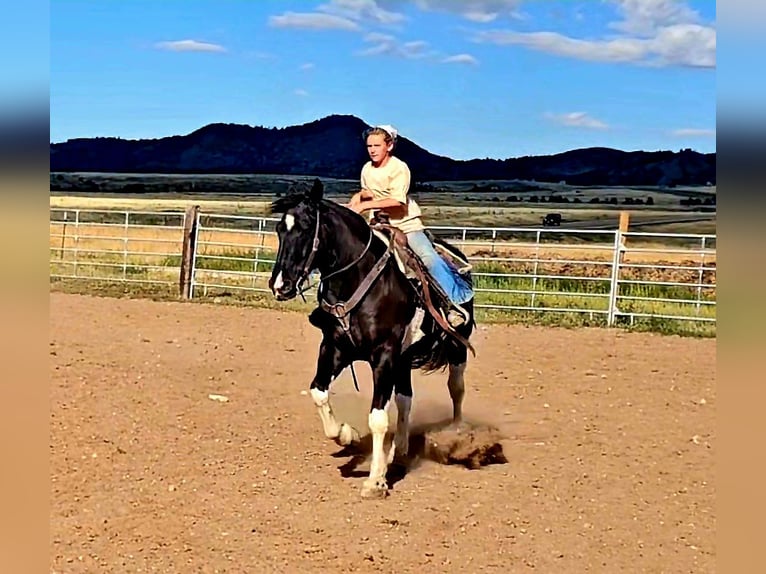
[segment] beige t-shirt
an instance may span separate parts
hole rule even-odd
[[[373,199],[394,198],[402,204],[400,208],[385,208],[390,217],[390,223],[405,233],[424,230],[424,226],[421,219],[422,212],[416,202],[407,196],[410,184],[410,171],[405,162],[392,155],[384,167],[375,168],[369,160],[362,168],[360,181],[362,189],[367,189],[372,193]],[[374,214],[368,211],[370,219]]]

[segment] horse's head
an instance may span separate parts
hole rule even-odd
[[[319,247],[319,214],[323,191],[323,184],[316,178],[310,190],[291,189],[288,194],[272,203],[271,209],[272,213],[281,213],[282,217],[276,227],[279,245],[275,263],[269,283],[269,287],[278,300],[287,300],[296,297],[302,284],[312,270]]]

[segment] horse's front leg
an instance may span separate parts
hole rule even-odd
[[[385,451],[385,439],[389,424],[387,410],[394,387],[395,369],[393,363],[394,354],[388,346],[384,346],[382,350],[377,353],[372,362],[374,386],[371,408],[368,418],[368,422],[372,437],[372,451],[369,476],[365,481],[362,488],[362,498],[384,498],[388,493],[388,486],[386,480],[386,476],[388,465],[388,457]]]
[[[319,413],[325,435],[340,445],[346,446],[359,441],[359,433],[348,424],[339,422],[334,415],[329,399],[329,388],[332,381],[348,364],[348,359],[344,358],[342,352],[337,348],[332,339],[324,337],[320,345],[316,374],[310,385],[310,393]]]

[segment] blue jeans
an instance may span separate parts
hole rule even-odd
[[[461,305],[472,299],[474,295],[472,288],[437,252],[426,234],[422,231],[415,231],[406,234],[409,246],[418,256],[453,304]]]

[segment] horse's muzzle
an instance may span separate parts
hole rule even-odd
[[[295,282],[289,279],[283,277],[281,270],[276,277],[271,277],[269,281],[269,287],[277,300],[282,301],[288,300],[294,298],[297,294]]]

